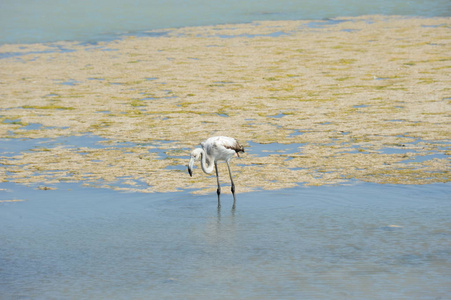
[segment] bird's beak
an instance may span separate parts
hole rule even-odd
[[[192,178],[193,172],[194,163],[194,159],[193,157],[191,158],[190,159],[188,166],[188,172]]]

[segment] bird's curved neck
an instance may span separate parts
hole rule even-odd
[[[205,151],[202,151],[201,154],[201,167],[203,171],[204,172],[208,174],[212,173],[214,169],[214,162],[212,159],[208,159],[208,163],[207,160],[207,159]]]

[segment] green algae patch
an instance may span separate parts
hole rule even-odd
[[[242,158],[233,160],[232,167],[239,192],[263,189],[278,189],[302,185],[340,184],[353,180],[386,183],[418,184],[450,181],[449,160],[451,101],[449,71],[451,67],[451,18],[419,18],[366,16],[354,18],[341,18],[342,22],[318,28],[308,28],[309,21],[280,21],[173,29],[165,36],[129,37],[104,44],[118,50],[113,52],[77,43],[63,42],[57,43],[72,52],[52,52],[47,44],[21,45],[1,45],[0,52],[25,53],[20,57],[7,57],[0,60],[0,138],[17,138],[17,143],[29,139],[53,139],[91,134],[105,140],[100,145],[70,147],[63,144],[41,145],[30,150],[8,151],[0,156],[0,180],[48,187],[59,182],[76,181],[88,185],[129,191],[160,192],[193,189],[196,193],[215,192],[215,179],[196,168],[194,177],[189,177],[186,168],[190,150],[211,135],[224,135],[236,137],[247,149]],[[264,150],[276,144],[302,146],[290,152]],[[220,164],[221,180],[227,180],[227,168]],[[270,36],[276,30],[288,34],[275,37]],[[31,48],[42,53],[28,55]]]
[[[75,110],[75,108],[73,107],[68,107],[57,105],[44,105],[40,106],[38,105],[32,106],[34,105],[25,105],[21,107],[24,109],[49,110],[54,110],[52,109],[61,110]]]

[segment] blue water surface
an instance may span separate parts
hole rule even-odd
[[[187,193],[122,193],[110,190],[83,187],[78,184],[59,184],[57,190],[38,190],[11,183],[0,183],[0,298],[7,299],[347,299],[448,299],[451,292],[450,280],[451,276],[451,232],[449,217],[451,213],[450,184],[412,185],[384,185],[359,183],[343,186],[301,187],[286,190],[237,193],[237,207],[232,211],[232,196],[224,189],[221,210],[216,208],[216,193],[200,196]]]
[[[0,5],[0,44],[11,43],[25,43],[50,42],[64,40],[74,40],[86,42],[113,39],[118,35],[149,30],[176,27],[194,26],[249,22],[261,20],[294,20],[307,19],[316,20],[346,16],[355,16],[375,14],[434,17],[434,16],[451,16],[451,0],[376,0],[372,1],[346,0],[337,1],[333,0],[304,1],[288,0],[271,1],[267,0],[254,1],[248,0],[190,0],[170,0],[166,1],[154,0],[99,0],[87,1],[51,0],[38,1],[28,0],[1,0]]]

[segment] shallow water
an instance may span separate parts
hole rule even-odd
[[[217,211],[215,195],[197,196],[186,193],[142,194],[81,187],[75,184],[60,185],[58,190],[39,191],[8,183],[1,183],[0,200],[26,200],[21,202],[0,202],[0,289],[4,298],[61,299],[159,299],[168,298],[201,299],[444,299],[450,296],[451,264],[451,231],[449,219],[451,213],[450,184],[438,184],[421,186],[383,185],[359,183],[347,186],[298,188],[285,190],[238,194],[237,207],[233,212],[231,194],[223,194],[222,210]]]
[[[306,1],[283,0],[275,1],[236,1],[201,0],[191,1],[181,0],[159,1],[143,1],[139,0],[127,1],[108,1],[104,0],[88,1],[63,1],[49,0],[45,1],[15,0],[1,0],[0,5],[0,44],[9,43],[23,43],[46,42],[65,40],[76,40],[86,42],[91,42],[113,39],[117,34],[138,33],[147,30],[176,27],[210,25],[230,23],[239,23],[263,20],[288,20],[311,19],[315,20],[343,16],[357,16],[374,14],[424,16],[451,16],[451,3],[447,0],[414,0],[409,1],[399,0],[385,0],[363,1],[348,0],[336,1],[332,0]]]

